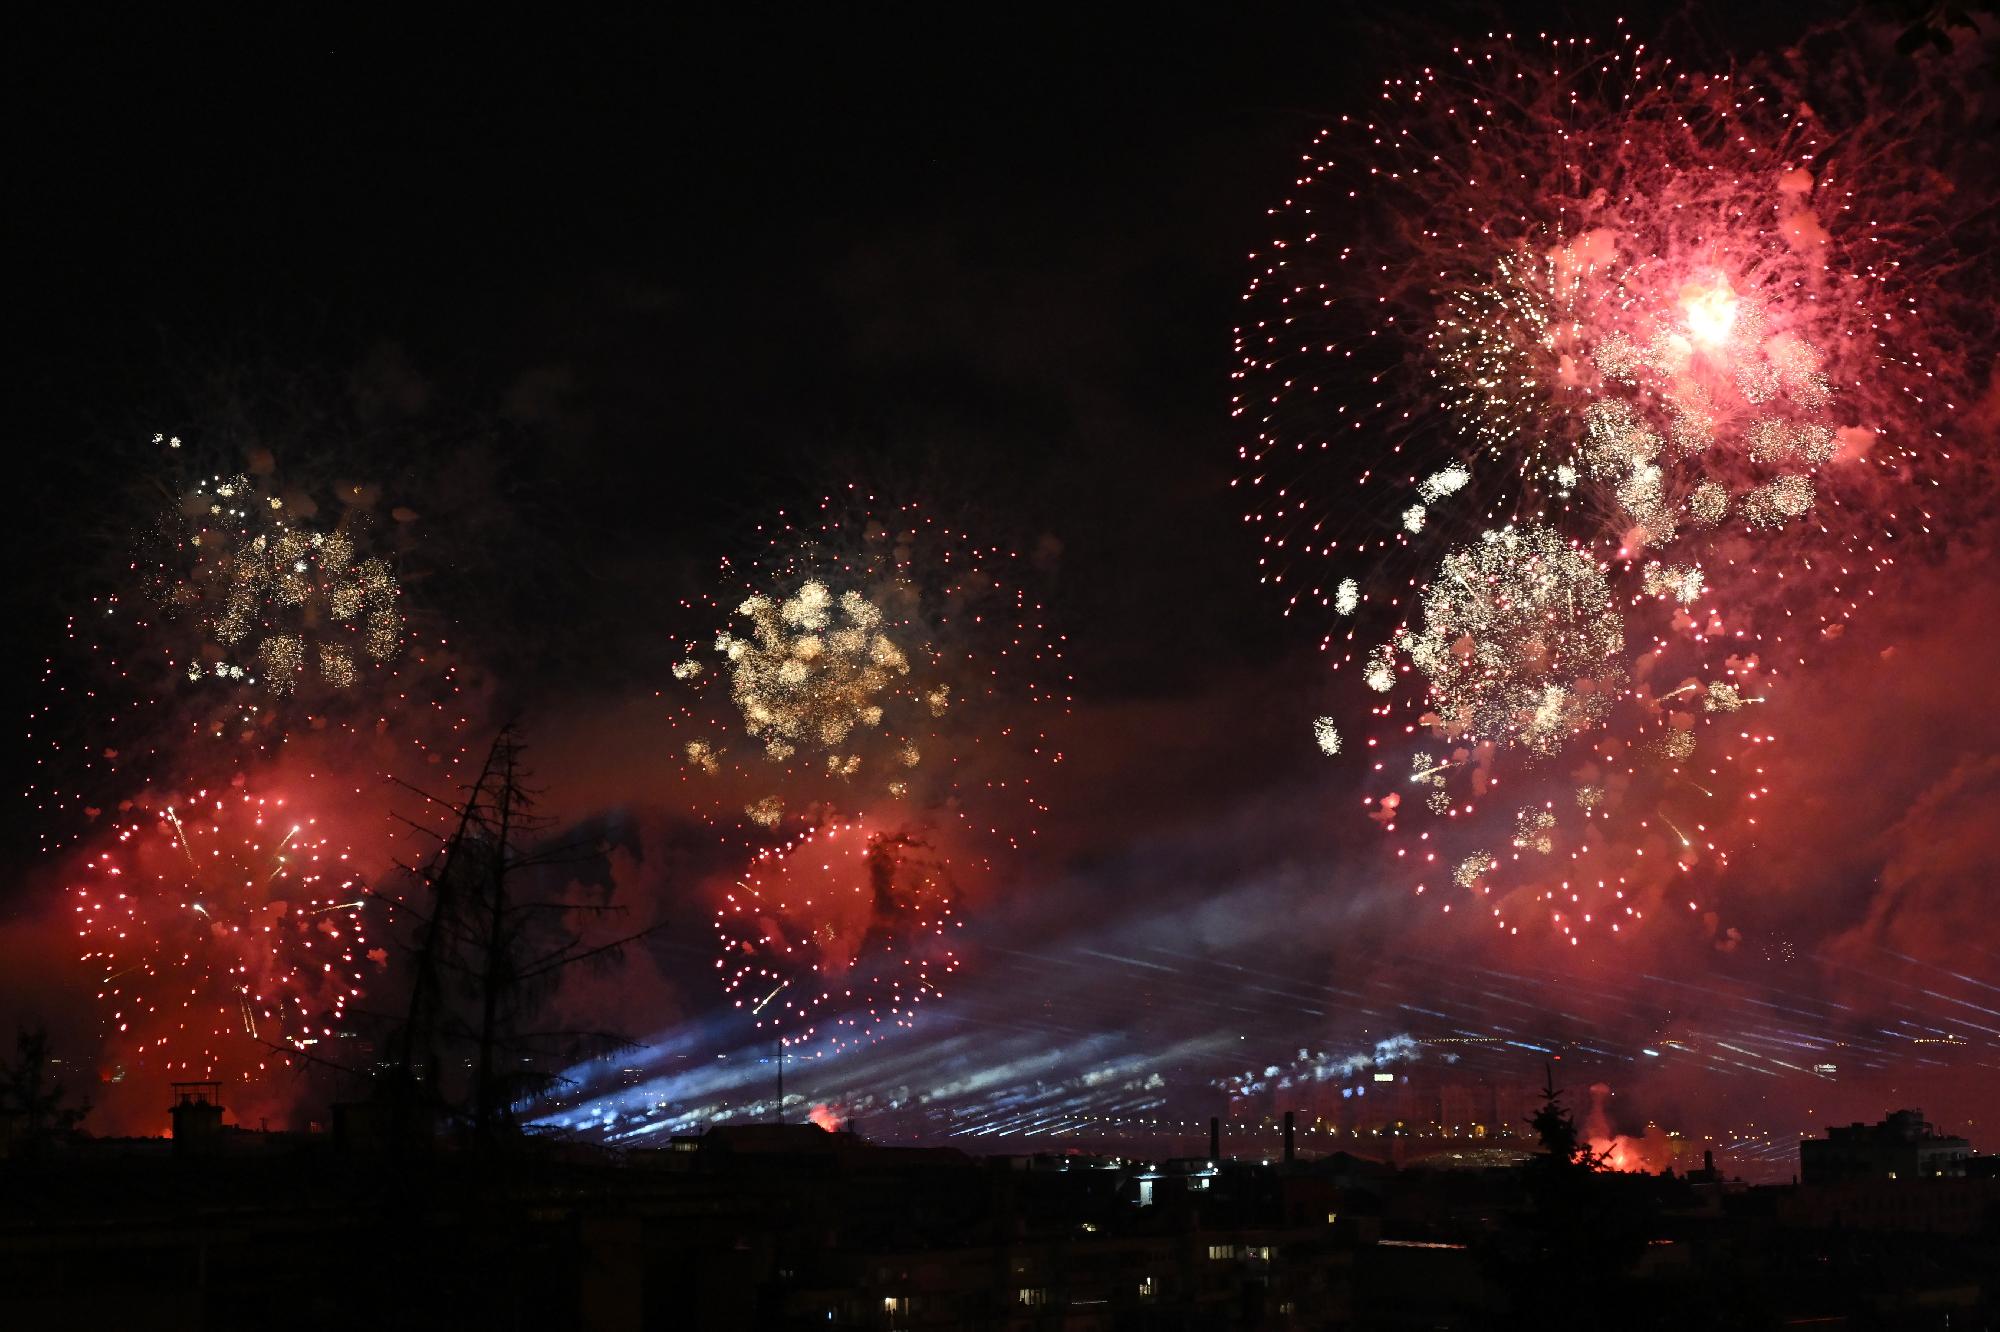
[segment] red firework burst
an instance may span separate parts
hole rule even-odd
[[[84,964],[98,973],[97,996],[105,1015],[105,1061],[112,1077],[137,1068],[161,1078],[252,1082],[292,1051],[332,1040],[382,953],[369,951],[364,932],[367,896],[346,851],[329,842],[312,819],[283,800],[232,790],[204,791],[138,814],[114,827],[109,848],[92,857],[72,882],[71,899]]]
[[[1493,37],[1383,87],[1372,113],[1342,118],[1312,141],[1246,292],[1236,396],[1248,522],[1261,536],[1260,574],[1294,612],[1316,616],[1333,665],[1360,686],[1373,782],[1366,804],[1423,891],[1512,933],[1531,920],[1573,943],[1587,925],[1618,931],[1668,909],[1704,916],[1730,850],[1722,829],[1752,827],[1770,733],[1744,719],[1851,618],[1899,547],[1930,529],[1931,480],[1944,460],[1935,332],[1925,308],[1945,265],[1915,265],[1928,206],[1868,124],[1824,124],[1785,80],[1692,72],[1622,31],[1609,40]],[[1354,753],[1331,716],[1318,725],[1321,748]]]
[[[773,1029],[790,1044],[810,1046],[823,1034],[830,1049],[868,1038],[889,1026],[908,1026],[918,1006],[959,962],[946,937],[953,927],[957,888],[949,860],[922,835],[859,820],[835,819],[757,857],[715,914],[724,991],[763,1028]]]

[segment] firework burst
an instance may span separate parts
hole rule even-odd
[[[1394,646],[1425,674],[1432,710],[1422,719],[1436,734],[1449,739],[1527,745],[1541,753],[1557,753],[1568,739],[1601,723],[1623,681],[1624,626],[1599,566],[1543,527],[1508,528],[1484,533],[1475,544],[1450,552],[1424,594],[1420,621],[1400,634]]]
[[[912,504],[881,516],[827,502],[817,524],[778,523],[763,550],[722,570],[733,591],[717,597],[710,611],[721,619],[710,639],[691,641],[674,671],[683,757],[705,805],[734,796],[737,810],[761,829],[810,826],[830,815],[891,808],[902,822],[950,824],[984,866],[1032,838],[1045,808],[1042,775],[1062,758],[1053,734],[1068,707],[1059,636],[1051,632],[1024,559],[1008,551],[980,547]]]
[[[335,1040],[380,953],[371,953],[364,934],[365,890],[346,853],[319,831],[316,821],[278,799],[232,790],[196,793],[123,820],[110,830],[109,848],[90,858],[72,883],[71,900],[84,965],[97,974],[97,996],[105,1015],[107,1063],[161,1077],[242,1082],[257,1080],[292,1051]]]
[[[717,916],[725,990],[762,1025],[777,1024],[794,1043],[822,1050],[908,1020],[918,1000],[935,989],[956,962],[937,942],[962,892],[990,881],[1037,835],[1050,768],[1062,761],[1055,734],[1069,707],[1060,643],[1033,591],[1030,562],[1014,552],[978,545],[913,504],[889,510],[826,501],[815,523],[779,522],[751,558],[723,565],[728,590],[706,608],[719,621],[709,639],[689,642],[673,670],[680,745],[696,811],[754,851],[750,869]]]
[[[1929,522],[1913,483],[1939,461],[1929,397],[1936,358],[1922,332],[1924,284],[1897,259],[1921,206],[1893,191],[1895,175],[1773,83],[1686,72],[1623,32],[1610,41],[1493,38],[1413,77],[1385,81],[1375,115],[1343,119],[1313,140],[1246,293],[1235,401],[1249,523],[1261,533],[1261,573],[1292,612],[1323,616],[1332,665],[1357,668],[1379,730],[1366,746],[1443,744],[1411,756],[1407,783],[1377,789],[1368,804],[1423,890],[1454,887],[1509,932],[1534,915],[1574,942],[1584,924],[1623,929],[1671,901],[1702,913],[1695,887],[1728,861],[1713,829],[1759,791],[1766,734],[1736,715],[1851,615],[1902,534]]]
[[[946,935],[953,926],[957,887],[950,862],[925,834],[883,829],[866,821],[834,819],[758,856],[717,910],[715,919],[721,951],[717,964],[726,994],[763,1029],[769,1028],[812,1055],[873,1037],[886,1027],[910,1025],[917,1007],[958,964]]]
[[[390,555],[370,546],[382,532],[372,488],[342,484],[319,496],[280,485],[267,455],[245,471],[185,483],[140,540],[121,587],[70,618],[64,642],[44,663],[41,698],[30,718],[28,738],[37,755],[28,794],[38,810],[43,849],[58,852],[138,802],[166,800],[188,782],[283,762],[292,768],[343,778],[342,800],[380,802],[382,775],[449,787],[449,773],[464,760],[469,726],[458,664],[442,640],[411,629]],[[371,867],[383,868],[388,856],[370,856]]]
[[[350,689],[359,682],[365,663],[389,663],[402,652],[405,639],[400,586],[385,558],[361,555],[357,542],[363,522],[351,513],[330,529],[316,528],[276,490],[241,473],[199,482],[183,500],[179,529],[163,536],[170,553],[153,571],[157,599],[167,621],[189,621],[202,641],[188,653],[184,672],[191,683],[213,679],[285,696],[304,688]]]
[[[140,593],[129,612],[146,621],[154,652],[213,731],[283,729],[297,717],[344,707],[343,694],[379,695],[393,681],[405,652],[422,650],[409,633],[401,588],[391,557],[376,548],[397,524],[378,517],[372,487],[338,482],[321,495],[282,483],[272,457],[259,453],[245,470],[186,481],[140,543],[135,569]]]

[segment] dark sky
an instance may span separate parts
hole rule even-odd
[[[1168,572],[1198,595],[1241,580],[1225,547],[1230,506],[1206,500],[1229,467],[1225,403],[1230,307],[1263,204],[1344,46],[1330,34],[1195,19],[1175,31],[928,31],[888,22],[873,30],[779,20],[458,35],[330,32],[310,42],[255,32],[69,45],[36,72],[24,185],[28,296],[39,348],[24,379],[40,431],[84,445],[56,450],[55,514],[107,481],[95,451],[159,427],[192,435],[218,373],[267,395],[290,376],[408,375],[423,387],[425,428],[449,434],[502,417],[533,442],[521,473],[557,546],[596,545],[605,563],[710,553],[750,516],[848,481],[925,487],[938,474],[1018,527],[1053,529],[1123,593]]]

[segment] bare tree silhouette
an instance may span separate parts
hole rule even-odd
[[[511,723],[498,734],[476,778],[457,804],[418,790],[440,816],[437,826],[409,820],[439,843],[430,864],[412,870],[419,891],[393,903],[416,925],[409,943],[410,989],[404,1015],[390,1039],[377,1093],[404,1103],[424,1103],[455,1116],[478,1143],[491,1145],[518,1132],[515,1113],[523,1101],[563,1081],[562,1068],[631,1047],[629,1039],[613,1031],[537,1025],[563,972],[575,966],[611,967],[646,930],[605,939],[584,926],[624,911],[611,901],[583,901],[549,889],[550,870],[588,859],[592,849],[575,839],[547,840],[550,821],[535,811],[540,792],[530,786],[519,730]]]

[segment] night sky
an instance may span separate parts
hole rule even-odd
[[[1434,931],[1378,872],[1354,774],[1313,751],[1309,720],[1327,706],[1316,632],[1265,597],[1236,495],[1230,335],[1247,268],[1304,140],[1371,81],[1486,23],[1475,12],[1413,24],[1316,7],[1267,13],[1159,12],[1139,23],[1047,16],[975,29],[918,9],[857,24],[793,13],[594,26],[101,28],[34,43],[11,63],[15,356],[7,705],[26,716],[65,615],[115,585],[160,488],[154,431],[177,434],[221,471],[252,446],[316,474],[368,479],[418,515],[422,577],[408,583],[531,736],[551,806],[627,848],[612,877],[664,930],[617,976],[563,1001],[612,1008],[635,1036],[692,1031],[722,1051],[745,1040],[715,1026],[701,860],[660,794],[677,760],[647,718],[717,559],[746,551],[758,524],[851,487],[930,510],[1045,563],[1076,705],[1055,807],[1034,853],[971,902],[960,1003],[872,1059],[913,1059],[1006,1061],[1056,1049],[1070,1067],[1161,1056],[1171,1113],[1207,1114],[1230,1076],[1493,1015],[1525,1038],[1590,1046],[1615,1070],[1648,1040],[1753,1027],[1778,1003],[1794,1029],[1883,1031],[1910,1013],[1985,1043],[1926,1082],[1893,1070],[1849,1093],[1785,1084],[1766,1066],[1718,1090],[1702,1076],[1606,1075],[1706,1133],[1807,1104],[1870,1118],[1903,1090],[1968,1089],[1932,1117],[1971,1123],[1993,1085],[2000,940],[1983,899],[2000,864],[1955,835],[2000,814],[1990,693],[2000,589],[1970,528],[1790,702],[1817,737],[1778,779],[1781,814],[1738,873],[1770,881],[1737,915],[1748,944],[1725,954],[1704,937],[1649,942],[1641,960],[1559,958]],[[90,1009],[55,957],[62,870],[34,852],[31,812],[9,805],[0,906],[0,1017],[43,1016],[73,1049],[90,1041]],[[1681,19],[1678,29],[1740,50],[1783,38],[1770,20]],[[826,1091],[877,1109],[910,1069],[868,1067]],[[1965,451],[1994,456],[1990,399]],[[1863,831],[1834,845],[1810,833],[1841,824]]]

